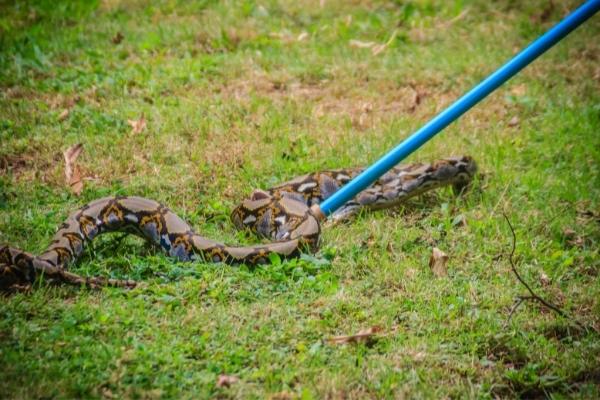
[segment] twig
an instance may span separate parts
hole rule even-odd
[[[514,313],[517,309],[525,300],[526,299],[520,296],[516,298],[516,300],[511,307],[505,326],[509,323]]]
[[[511,308],[507,321],[507,325],[518,307],[526,300],[533,300],[538,302],[565,318],[569,319],[567,315],[557,306],[545,300],[536,294],[521,276],[517,270],[513,260],[513,258],[516,248],[516,235],[513,227],[507,215],[503,212],[504,217],[508,224],[512,235],[512,248],[508,258],[513,272],[521,284],[527,289],[531,296],[519,296],[514,304]]]

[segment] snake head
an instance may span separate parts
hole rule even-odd
[[[252,192],[249,198],[245,199],[232,211],[231,218],[235,226],[239,229],[248,229],[254,232],[258,232],[257,227],[259,218],[267,211],[273,202],[273,198],[269,193],[262,190],[257,189]]]
[[[240,229],[247,229],[261,236],[276,241],[283,241],[297,238],[299,236],[305,236],[303,232],[306,230],[306,222],[309,215],[309,208],[305,203],[296,198],[285,196],[274,196],[267,192],[260,190],[254,190],[250,197],[241,202],[241,204],[234,209],[231,215],[233,223]],[[310,231],[315,230],[311,227]],[[315,232],[317,236],[319,232]]]

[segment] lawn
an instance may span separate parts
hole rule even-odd
[[[450,155],[469,154],[476,159],[481,172],[469,191],[458,197],[448,188],[427,194],[393,210],[363,213],[348,223],[325,227],[319,253],[255,268],[173,261],[136,238],[116,234],[97,239],[73,268],[76,273],[137,279],[146,285],[129,291],[111,288],[99,291],[37,284],[31,292],[0,297],[0,398],[312,398],[600,397],[600,16],[596,16],[416,153],[409,161],[429,161]],[[140,195],[164,202],[208,237],[231,243],[254,243],[258,240],[233,228],[228,212],[254,188],[265,188],[310,171],[371,163],[578,5],[579,1],[394,0],[54,1],[0,2],[0,241],[36,253],[42,252],[67,214],[86,202],[107,195]],[[513,239],[504,212],[516,228],[515,264],[531,288],[566,311],[566,319],[533,302],[525,302],[508,318],[516,297],[528,294],[512,273],[508,257]],[[78,160],[85,183],[80,196],[65,184],[63,150],[82,142],[84,150]],[[354,334],[373,326],[380,330],[366,342],[343,345],[330,344],[330,337]],[[427,264],[434,246],[448,254],[447,276],[435,276]],[[238,378],[229,385],[217,385],[220,374]]]

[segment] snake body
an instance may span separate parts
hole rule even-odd
[[[132,196],[105,197],[89,203],[72,213],[59,228],[47,250],[38,256],[5,245],[0,247],[0,290],[6,291],[27,287],[43,276],[47,281],[96,287],[107,286],[134,287],[135,281],[109,279],[101,277],[82,277],[68,271],[67,267],[77,259],[83,251],[85,244],[100,234],[108,232],[127,232],[140,236],[161,248],[170,256],[182,261],[221,262],[232,264],[241,263],[252,265],[267,263],[271,254],[276,254],[283,258],[297,257],[302,251],[317,251],[321,230],[318,219],[309,208],[320,203],[361,172],[361,167],[317,172],[299,177],[267,190],[257,190],[233,210],[231,217],[236,227],[249,230],[274,242],[250,247],[232,247],[197,234],[185,221],[164,205],[153,200]],[[333,220],[344,219],[363,208],[375,209],[391,207],[419,193],[444,185],[464,186],[471,180],[476,170],[476,164],[469,156],[442,159],[431,164],[413,164],[395,167],[332,215]]]

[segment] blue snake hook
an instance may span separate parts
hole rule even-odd
[[[422,127],[327,199],[319,206],[313,206],[312,211],[318,217],[324,219],[370,185],[389,170],[436,135],[454,121],[512,77],[600,10],[600,0],[589,0],[578,8],[493,73]]]

